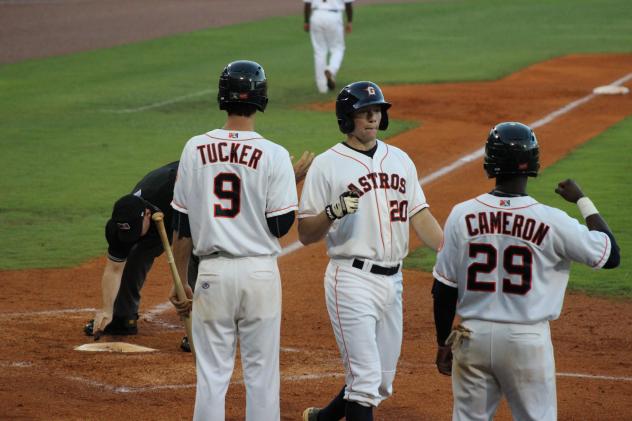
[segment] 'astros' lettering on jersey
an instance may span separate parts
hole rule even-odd
[[[334,222],[326,237],[328,254],[332,258],[346,258],[357,257],[379,262],[398,263],[408,254],[409,218],[428,206],[423,192],[419,183],[415,166],[407,154],[401,150],[378,140],[378,146],[373,158],[356,151],[342,144],[337,144],[314,159],[306,178],[302,193],[299,214],[299,218],[319,215],[327,205],[338,199],[340,194],[349,190],[357,190],[361,196],[357,213],[348,215]]]
[[[600,269],[609,257],[611,245],[609,238],[604,232],[592,231],[562,211],[539,203],[529,196],[515,197],[500,197],[489,194],[484,194],[476,198],[456,205],[446,221],[444,232],[444,243],[437,256],[437,260],[433,273],[437,280],[449,286],[458,287],[458,314],[465,319],[478,319],[501,322],[528,323],[556,319],[560,314],[572,260]]]
[[[199,216],[197,212],[188,215],[195,255],[202,256],[217,252],[223,252],[233,256],[248,256],[277,255],[281,250],[278,239],[269,232],[266,218],[284,214],[297,209],[297,197],[294,173],[289,154],[283,147],[263,138],[257,132],[216,130],[190,139],[183,149],[171,207],[188,214],[188,208],[205,209]]]

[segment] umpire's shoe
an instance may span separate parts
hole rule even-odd
[[[123,319],[114,317],[112,321],[108,324],[104,330],[103,334],[116,335],[135,335],[138,333],[137,324],[137,320],[133,319]],[[84,333],[89,336],[93,336],[94,332],[94,319],[91,319],[84,327]]]
[[[184,336],[181,341],[180,345],[180,349],[184,352],[191,352],[190,344],[189,343],[188,336]]]
[[[311,407],[306,409],[305,409],[302,415],[302,421],[317,421],[318,419],[318,413],[322,410],[319,408]]]

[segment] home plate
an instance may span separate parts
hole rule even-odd
[[[629,93],[629,88],[624,86],[612,85],[603,85],[605,86],[600,86],[593,89],[593,94],[604,95],[621,95]]]
[[[74,348],[74,350],[88,352],[109,352],[128,353],[151,352],[156,351],[155,349],[138,345],[122,342],[96,342],[94,343],[89,343],[78,346]]]

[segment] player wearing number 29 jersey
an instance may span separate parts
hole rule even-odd
[[[278,421],[280,417],[279,388],[280,383],[279,360],[281,308],[281,282],[276,258],[280,251],[279,238],[286,234],[294,221],[297,199],[294,170],[288,152],[282,147],[262,137],[254,131],[256,111],[265,111],[267,100],[267,81],[263,68],[253,61],[237,61],[228,64],[220,76],[218,100],[220,109],[228,111],[225,127],[191,138],[184,148],[174,189],[173,208],[188,216],[188,223],[177,227],[178,235],[174,235],[174,252],[179,268],[186,267],[183,260],[191,246],[200,260],[195,292],[192,298],[192,331],[196,354],[197,381],[194,420],[221,421],[225,420],[225,397],[233,370],[237,342],[239,342],[246,389],[246,421]],[[182,304],[186,313],[186,303],[173,301],[180,313]]]
[[[436,280],[433,287],[435,321],[438,341],[437,366],[441,374],[452,375],[454,401],[453,420],[492,420],[501,396],[506,395],[514,420],[557,420],[555,367],[548,320],[557,319],[560,314],[572,260],[598,269],[616,267],[619,263],[619,252],[613,235],[593,204],[572,179],[559,183],[556,192],[566,200],[577,204],[587,223],[583,225],[560,210],[539,203],[526,193],[528,177],[537,175],[539,167],[539,147],[532,129],[520,123],[500,123],[490,131],[485,149],[485,169],[489,177],[497,179],[495,187],[491,192],[454,206],[445,224],[444,239],[433,273]],[[460,325],[450,333],[455,311],[462,319]]]

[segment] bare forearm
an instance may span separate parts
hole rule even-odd
[[[299,219],[298,229],[300,242],[306,245],[317,242],[324,238],[331,226],[332,222],[327,216],[324,211],[316,216]]]
[[[443,232],[440,226],[428,208],[427,208],[414,215],[411,219],[411,223],[416,234],[421,241],[429,247],[436,251],[440,247],[443,237]]]
[[[102,308],[104,312],[111,315],[113,311],[114,303],[120,287],[122,275],[125,266],[125,262],[115,262],[108,259],[102,276],[101,286],[102,290]]]

